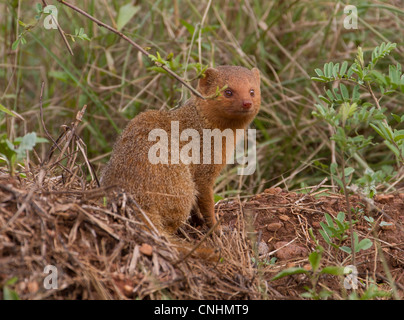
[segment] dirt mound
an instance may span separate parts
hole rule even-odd
[[[204,238],[204,233],[189,224],[178,235],[194,245],[203,239],[205,245],[218,249],[219,259],[213,262],[192,256],[183,259],[174,246],[152,232],[147,232],[140,228],[140,211],[126,194],[117,195],[112,204],[104,205],[103,195],[107,192],[96,187],[95,182],[86,185],[79,179],[62,175],[42,175],[42,185],[38,188],[38,175],[18,180],[12,179],[5,174],[0,176],[0,285],[3,289],[0,298],[12,293],[22,299],[274,299],[300,299],[309,281],[306,275],[295,275],[271,281],[278,272],[287,267],[308,265],[308,254],[314,250],[315,244],[309,235],[309,228],[313,229],[316,236],[325,249],[322,265],[349,264],[348,254],[327,245],[319,233],[325,213],[335,216],[346,208],[342,195],[333,194],[321,195],[322,190],[316,194],[304,195],[273,188],[243,201],[238,200],[219,202],[216,208],[224,229],[223,234]],[[377,197],[373,208],[354,195],[351,199],[359,222],[354,226],[360,238],[369,238],[374,242],[370,249],[358,252],[357,263],[360,280],[366,285],[373,279],[381,288],[391,291],[385,269],[375,243],[379,242],[390,273],[396,284],[399,296],[403,294],[404,236],[403,230],[404,208],[404,194],[394,194]],[[338,299],[345,297],[341,292],[341,276],[324,276],[319,279],[319,285],[333,292],[331,298]],[[362,216],[374,217],[375,234]],[[344,244],[349,245],[349,238]]]
[[[262,193],[251,198],[241,206],[239,203],[227,203],[221,208],[225,223],[230,226],[235,226],[238,222],[238,217],[242,216],[241,211],[248,214],[258,238],[258,250],[262,261],[268,263],[271,257],[277,257],[277,262],[272,267],[265,268],[265,272],[274,273],[286,267],[304,266],[309,267],[307,259],[309,253],[313,251],[316,245],[309,233],[309,228],[313,229],[315,236],[326,249],[323,265],[336,265],[338,260],[344,266],[349,264],[348,254],[328,246],[318,231],[322,229],[320,223],[325,223],[325,212],[334,217],[340,212],[347,212],[344,196],[337,194],[320,195],[328,190],[322,190],[316,195],[305,196],[297,193],[284,191],[279,188],[271,188]],[[404,228],[404,193],[388,195],[378,195],[371,207],[366,200],[354,195],[349,198],[355,212],[354,218],[359,221],[353,226],[360,239],[367,238],[371,239],[373,243],[372,248],[357,253],[356,262],[360,280],[367,284],[370,279],[374,279],[378,284],[387,282],[385,269],[382,263],[382,258],[386,260],[388,268],[402,296],[404,285]],[[271,287],[283,295],[289,297],[297,297],[299,293],[305,292],[304,286],[310,286],[306,276],[298,275],[270,282]],[[342,289],[339,278],[324,277],[322,285],[331,291],[338,292]],[[371,225],[364,217],[372,217],[377,223]],[[379,243],[382,250],[383,257],[377,251],[375,242]],[[350,245],[349,238],[343,244]],[[267,274],[266,279],[271,278]]]

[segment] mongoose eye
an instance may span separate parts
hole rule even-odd
[[[226,96],[227,97],[231,97],[233,94],[233,92],[229,89],[225,90],[224,92]]]
[[[250,91],[250,96],[253,97],[255,96],[255,92],[252,88]]]

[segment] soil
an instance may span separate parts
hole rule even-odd
[[[215,208],[221,221],[222,234],[205,237],[206,230],[188,224],[179,235],[191,247],[202,240],[202,247],[218,249],[211,259],[203,259],[197,255],[183,256],[163,238],[143,229],[136,209],[127,195],[116,195],[117,200],[108,206],[104,205],[102,198],[106,191],[80,183],[72,177],[45,178],[38,189],[36,179],[11,179],[4,173],[0,178],[0,288],[0,299],[4,298],[5,287],[15,292],[20,299],[265,299],[303,299],[302,294],[312,287],[309,274],[295,274],[274,281],[270,280],[283,269],[299,266],[311,271],[308,255],[316,249],[317,244],[310,235],[310,228],[323,250],[320,268],[335,265],[346,266],[351,264],[350,255],[327,244],[319,232],[326,213],[334,217],[347,210],[344,196],[324,189],[308,195],[271,188],[260,194],[241,200],[220,201]],[[373,205],[357,195],[350,195],[353,218],[359,221],[353,225],[360,239],[369,238],[373,246],[357,253],[355,264],[360,282],[358,292],[360,296],[374,282],[379,290],[390,293],[383,299],[402,298],[404,291],[404,193],[376,195]],[[315,291],[327,290],[331,293],[328,299],[345,299],[353,291],[343,289],[344,276],[320,275]],[[58,288],[49,290],[43,287],[46,265],[56,265],[58,272]],[[389,276],[395,281],[395,297],[389,282]],[[339,245],[350,246],[349,236]],[[365,220],[365,216],[374,218],[372,226]]]
[[[325,190],[317,195],[306,196],[297,193],[285,191],[279,188],[269,188],[264,193],[251,197],[241,207],[239,203],[231,202],[223,204],[220,208],[223,224],[233,228],[237,222],[241,209],[252,218],[254,230],[259,239],[259,247],[263,248],[260,257],[266,261],[271,257],[276,257],[279,265],[289,267],[302,266],[311,269],[307,259],[309,253],[315,250],[316,245],[309,233],[310,227],[321,246],[325,248],[323,265],[334,265],[339,261],[341,265],[350,265],[349,255],[340,250],[330,247],[319,233],[322,229],[320,223],[325,221],[324,212],[336,218],[339,212],[347,212],[345,197],[339,194],[331,194],[323,195]],[[373,244],[371,248],[357,253],[355,266],[357,266],[359,279],[365,283],[371,279],[380,284],[387,282],[386,273],[374,242],[379,243],[382,250],[382,254],[402,296],[404,287],[404,193],[386,195],[376,195],[373,207],[358,196],[349,196],[353,212],[353,219],[358,220],[353,229],[358,233],[359,239],[368,238],[372,240]],[[271,286],[284,296],[297,298],[300,293],[305,292],[304,286],[310,286],[306,276],[296,275],[271,282]],[[322,286],[333,292],[340,292],[341,286],[340,279],[333,277],[328,277]],[[364,216],[373,217],[375,222],[373,226],[365,220]],[[349,236],[341,245],[350,246]],[[385,222],[380,226],[381,221]]]

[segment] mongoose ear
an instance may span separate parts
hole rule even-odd
[[[202,78],[200,79],[198,84],[198,88],[201,93],[206,94],[209,90],[210,86],[211,88],[213,84],[215,84],[217,79],[219,75],[219,71],[217,69],[213,68],[208,68],[204,73]]]
[[[260,73],[258,69],[254,67],[254,68],[251,69],[251,70],[253,73],[258,83],[260,83]]]

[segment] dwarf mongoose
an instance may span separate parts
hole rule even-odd
[[[180,108],[169,111],[147,111],[140,114],[130,121],[115,144],[111,158],[103,173],[101,181],[103,186],[117,185],[131,195],[148,215],[153,224],[162,232],[173,234],[188,219],[193,208],[198,207],[209,227],[215,224],[213,187],[216,179],[226,163],[226,139],[222,138],[222,158],[220,163],[214,163],[213,158],[211,163],[203,163],[204,155],[203,151],[204,139],[203,129],[233,130],[245,129],[258,113],[260,106],[260,76],[257,68],[249,69],[237,66],[219,66],[215,68],[208,68],[198,83],[198,90],[206,99],[193,96]],[[184,163],[184,161],[170,161],[180,158],[177,150],[187,145],[190,141],[184,139],[181,133],[186,129],[194,129],[193,133],[199,133],[200,141],[196,141],[200,147],[200,163]],[[152,163],[150,156],[151,148],[155,148],[157,143],[162,143],[164,139],[148,136],[154,128],[165,131],[169,140],[177,135],[171,128],[178,128],[181,136],[175,149],[173,142],[169,142],[167,149],[162,148],[156,155],[162,158],[166,152],[168,163]],[[215,95],[219,89],[224,88],[220,94]],[[212,150],[213,155],[219,151]],[[234,150],[235,143],[230,147]]]

